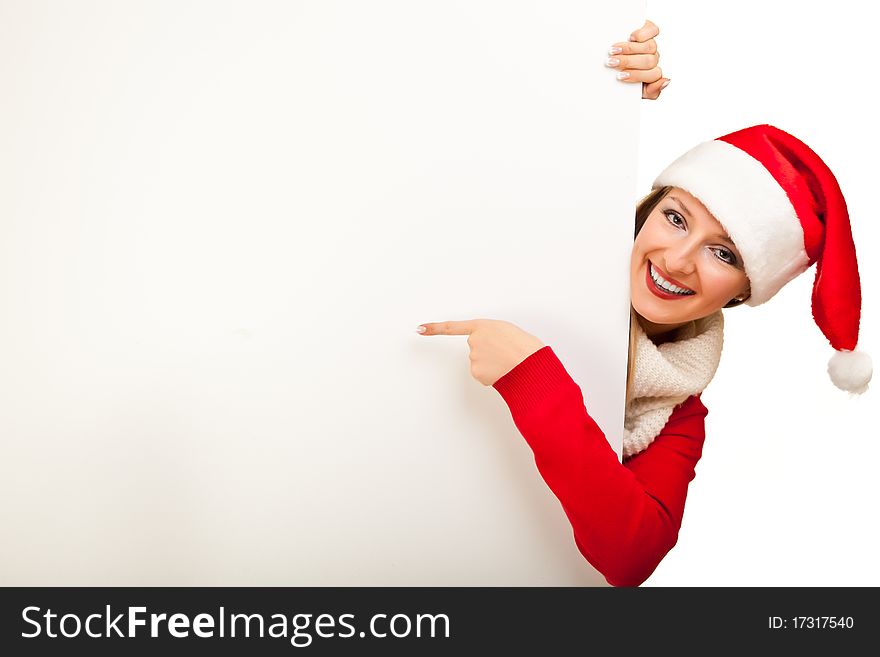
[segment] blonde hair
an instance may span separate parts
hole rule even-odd
[[[653,190],[637,204],[635,215],[634,241],[650,214],[656,206],[673,187],[665,186]],[[626,386],[626,402],[628,403],[631,399],[634,369],[635,349],[637,333],[637,319],[635,311],[631,303],[630,308],[630,326]]]

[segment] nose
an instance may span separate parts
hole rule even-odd
[[[669,275],[680,280],[692,275],[695,270],[695,266],[696,250],[699,246],[696,240],[685,239],[667,248],[665,255],[665,260],[664,264]]]

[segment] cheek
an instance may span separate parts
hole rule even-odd
[[[726,302],[738,294],[746,286],[742,276],[734,273],[722,271],[718,271],[717,268],[713,268],[704,278],[704,291],[711,297]]]
[[[631,263],[631,270],[634,271],[637,265],[638,259],[639,261],[639,256],[640,250],[637,242],[634,242],[631,252],[630,265]]]
[[[639,275],[641,272],[642,266],[645,260],[645,254],[641,249],[636,246],[635,245],[631,253],[630,269],[631,279],[631,284],[635,285],[638,281]]]
[[[634,240],[634,251],[637,251],[643,255],[651,251],[662,248],[668,245],[670,240],[670,235],[664,231],[664,227],[660,220],[650,216]]]
[[[631,270],[634,271],[636,267],[639,260],[639,252],[638,247],[634,246],[631,252]]]
[[[639,262],[644,260],[646,252],[650,249],[652,241],[652,237],[650,233],[650,228],[647,223],[635,238],[631,253],[631,260],[633,264],[637,264]]]

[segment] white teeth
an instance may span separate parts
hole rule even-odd
[[[692,295],[694,292],[683,289],[670,283],[661,277],[653,267],[651,263],[649,263],[649,272],[652,278],[658,285],[658,286],[667,291],[684,296]]]

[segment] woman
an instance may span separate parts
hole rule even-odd
[[[582,393],[548,345],[510,323],[484,319],[423,325],[425,335],[468,334],[472,376],[501,393],[520,432],[533,450],[539,472],[559,500],[572,525],[576,545],[585,558],[614,586],[637,586],[646,580],[677,541],[688,487],[702,453],[706,409],[699,397],[718,367],[723,340],[722,308],[763,304],[815,262],[818,266],[812,296],[814,319],[837,352],[828,366],[834,384],[855,394],[864,392],[871,377],[871,360],[865,353],[856,352],[861,298],[855,251],[845,202],[833,174],[815,152],[798,139],[773,126],[759,124],[695,146],[668,166],[653,183],[653,191],[638,204],[630,270],[631,324],[622,463],[585,407]]]

